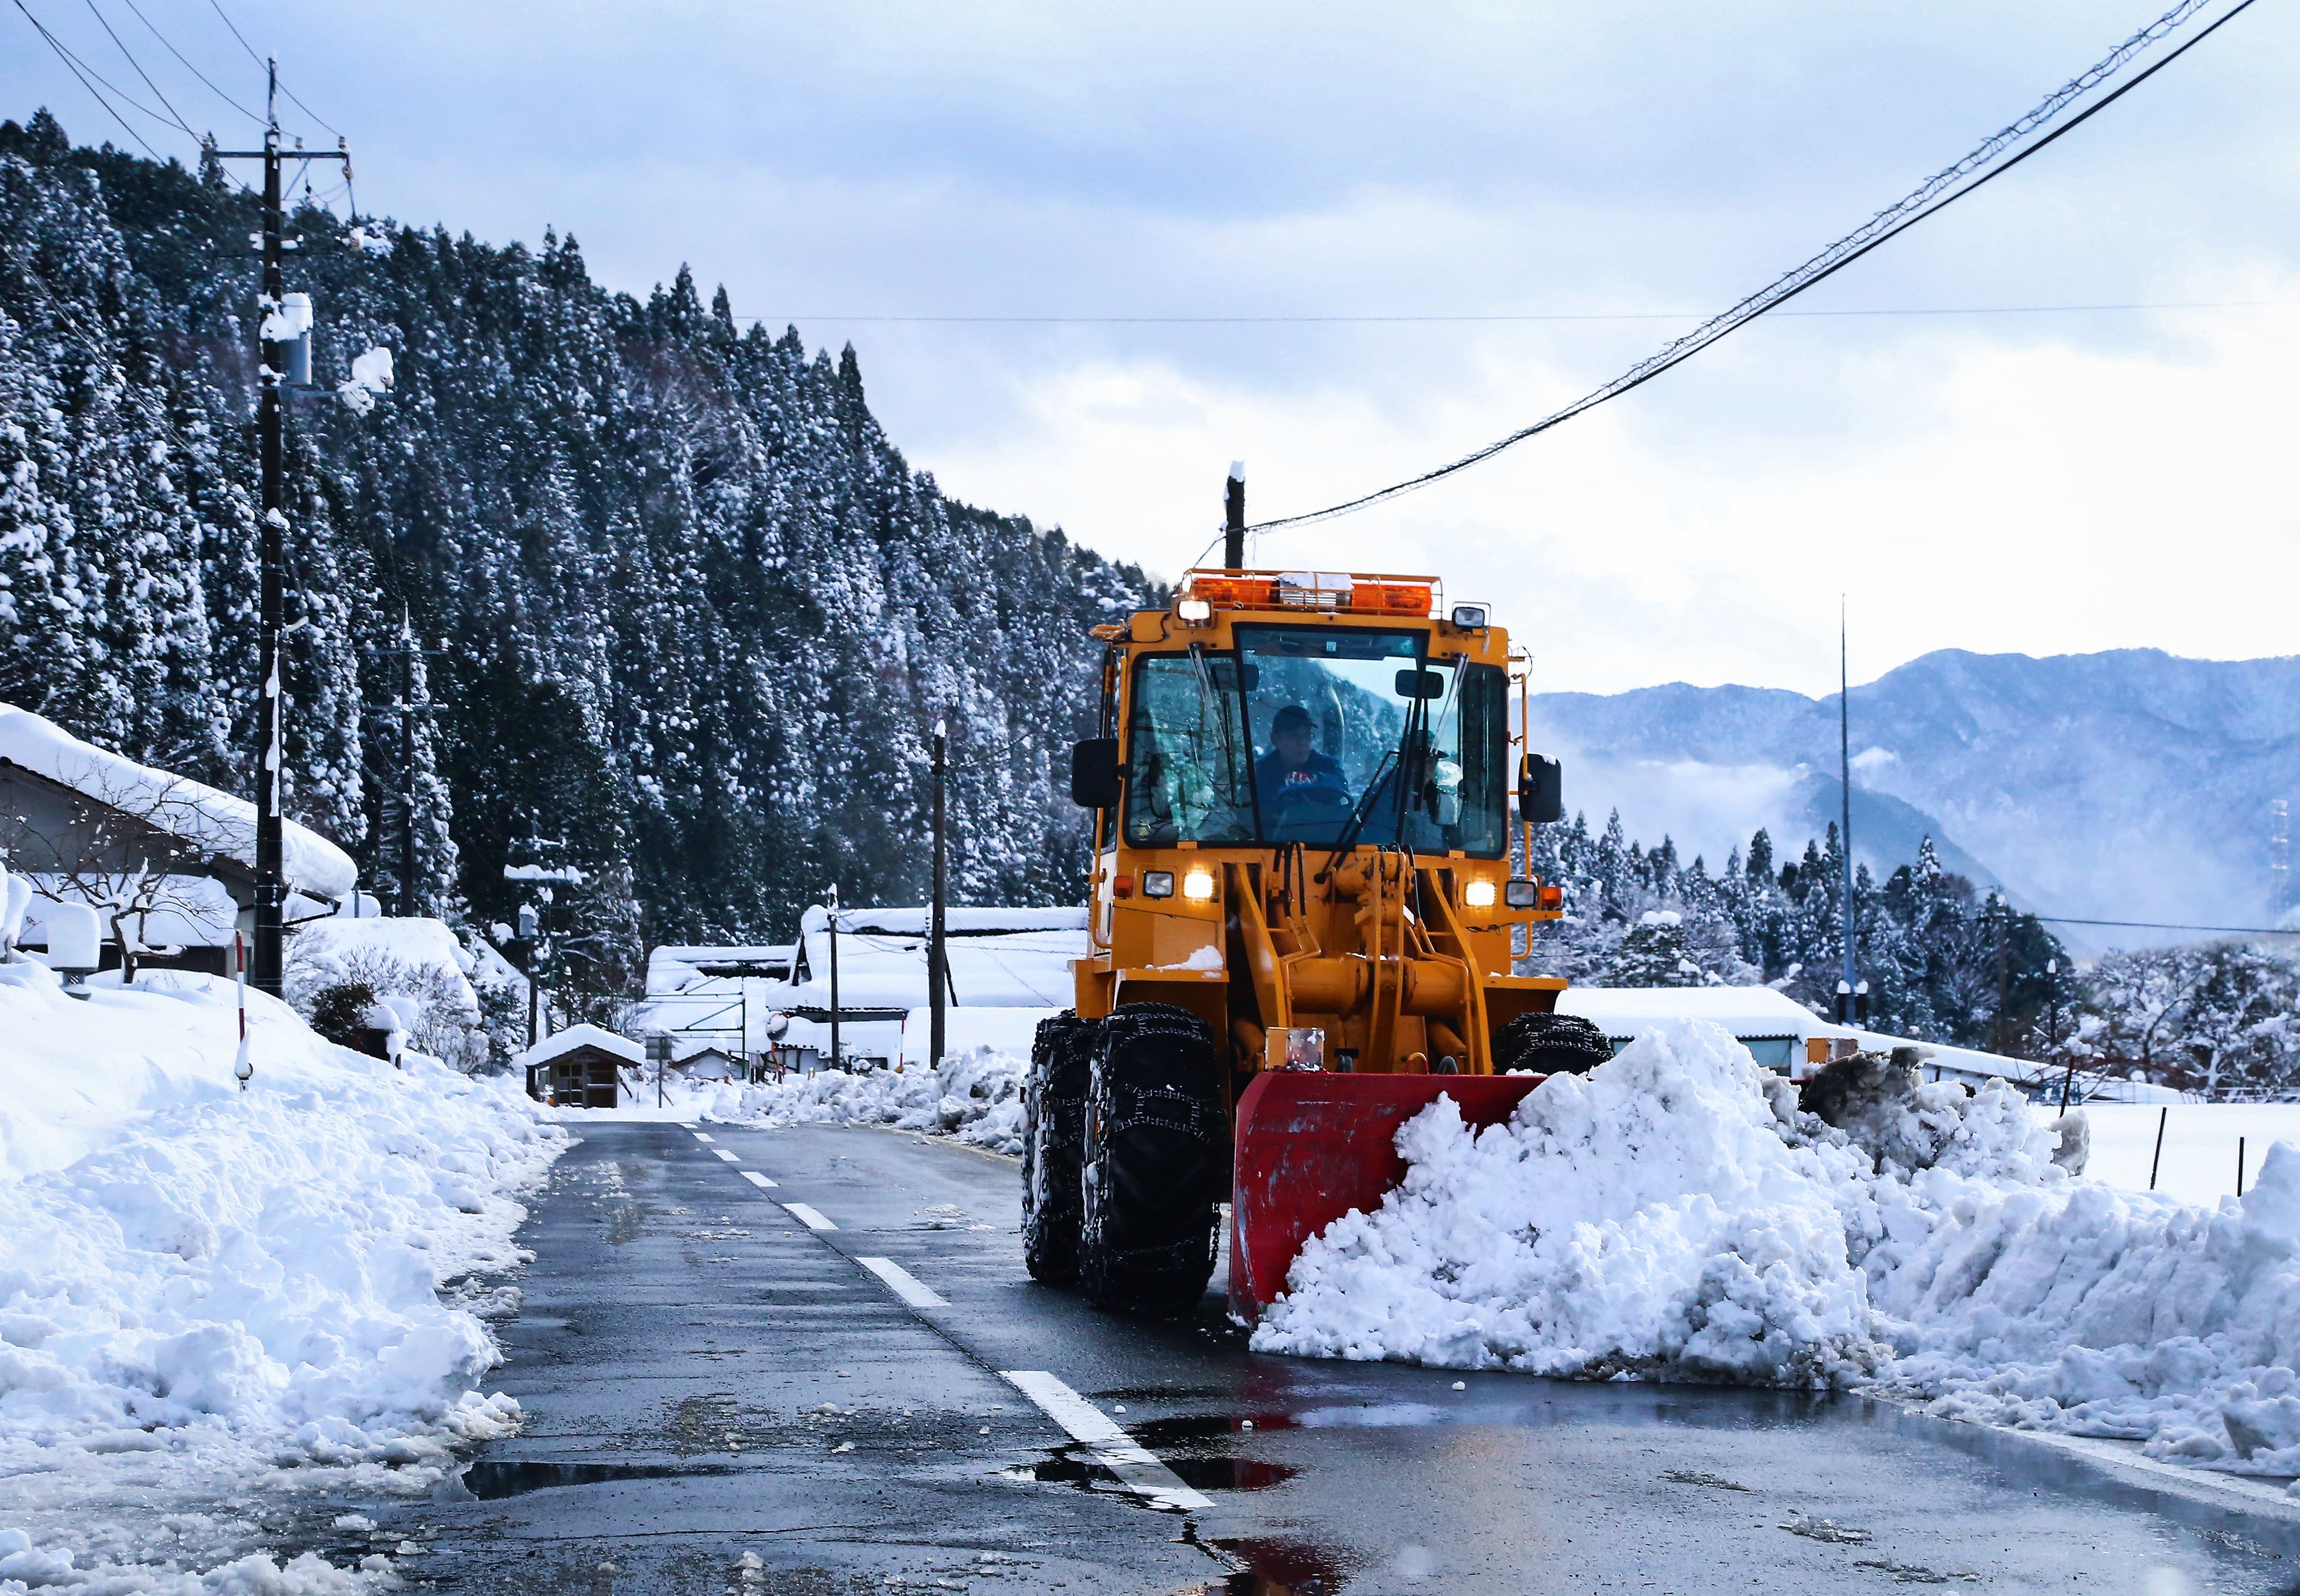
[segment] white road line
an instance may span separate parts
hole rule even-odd
[[[713,1152],[723,1160],[732,1163],[739,1161],[738,1153],[723,1148],[712,1148]]]
[[[759,1172],[748,1170],[739,1170],[738,1173],[745,1178],[761,1189],[775,1189],[777,1183]]]
[[[697,1141],[709,1144],[714,1141],[713,1137],[699,1131],[694,1131],[693,1134]]]
[[[949,1307],[948,1301],[890,1259],[880,1257],[858,1257],[854,1260],[884,1281],[904,1302],[912,1307],[926,1308]]]
[[[1092,1457],[1155,1508],[1172,1511],[1212,1508],[1213,1500],[1190,1487],[1110,1418],[1051,1374],[1042,1371],[1002,1371],[1002,1377],[1016,1386],[1075,1440],[1092,1449]]]
[[[837,1228],[833,1223],[818,1210],[806,1203],[782,1203],[787,1210],[813,1231],[831,1231]]]

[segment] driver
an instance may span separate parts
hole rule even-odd
[[[1271,723],[1271,748],[1256,761],[1254,771],[1257,793],[1267,819],[1296,794],[1320,788],[1346,802],[1348,796],[1343,772],[1337,761],[1312,748],[1312,719],[1300,704],[1289,703],[1278,711]]]

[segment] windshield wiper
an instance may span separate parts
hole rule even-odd
[[[1354,846],[1358,834],[1370,816],[1369,805],[1379,791],[1382,778],[1396,760],[1397,754],[1394,750],[1386,752],[1371,777],[1335,846],[1315,879],[1320,884],[1324,883],[1338,861]]]

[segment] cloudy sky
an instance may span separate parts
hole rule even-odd
[[[352,137],[362,209],[503,241],[571,229],[608,285],[642,293],[687,262],[749,318],[858,349],[871,402],[911,460],[960,497],[1058,525],[1098,550],[1174,575],[1214,536],[1226,463],[1242,456],[1257,518],[1314,508],[1454,456],[1572,398],[1837,237],[2039,99],[2153,13],[2105,4],[1449,5],[974,6],[891,0],[846,6],[223,0],[315,114]],[[1671,680],[1833,688],[1838,594],[1848,597],[1856,681],[1937,647],[2045,653],[2147,645],[2207,658],[2294,653],[2293,370],[2300,369],[2298,10],[2263,4],[2048,152],[1797,303],[1805,314],[1762,322],[1635,395],[1443,486],[1338,522],[1266,539],[1261,563],[1439,571],[1456,598],[1489,598],[1538,653],[1543,686],[1606,691]],[[5,14],[0,114],[50,104],[81,139],[124,138],[21,19]],[[253,104],[258,71],[208,0],[137,0],[145,17],[224,89]],[[248,125],[161,48],[124,0],[93,0],[193,125],[245,136]],[[101,72],[141,90],[86,0],[25,0]],[[930,320],[910,318],[1332,318],[1311,320]]]

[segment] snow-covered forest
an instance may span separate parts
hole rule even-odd
[[[392,351],[396,387],[363,415],[335,402],[296,405],[290,425],[288,812],[348,846],[388,897],[412,810],[415,911],[510,918],[505,864],[573,865],[585,883],[553,907],[568,986],[628,993],[644,943],[788,936],[797,910],[836,882],[849,902],[918,900],[926,886],[927,730],[946,715],[953,736],[954,884],[966,900],[1075,902],[1087,846],[1048,762],[1090,714],[1092,624],[1147,593],[1147,579],[1024,521],[954,503],[905,462],[870,414],[859,364],[732,321],[723,292],[707,305],[687,271],[643,301],[595,285],[573,237],[547,234],[537,248],[340,217],[308,205],[293,216],[289,284],[316,302],[315,378],[329,386],[371,345]],[[0,125],[0,694],[95,742],[234,791],[246,791],[255,693],[254,197],[221,174],[81,148],[47,114]]]
[[[1879,883],[1865,864],[1853,872],[1856,976],[1870,986],[1870,1027],[1888,1034],[2012,1054],[2055,1070],[2068,1066],[2224,1096],[2300,1091],[2300,968],[2288,952],[2238,941],[2116,952],[2076,960],[2043,922],[1943,867],[1928,836],[1914,859]],[[1651,849],[1626,837],[1617,812],[1594,836],[1585,816],[1540,830],[1534,868],[1565,885],[1567,919],[1539,929],[1524,968],[1592,985],[1639,986],[1772,985],[1819,1013],[1834,1015],[1843,950],[1843,858],[1835,825],[1796,858],[1779,856],[1764,829],[1713,871],[1701,857],[1683,862],[1668,837]]]

